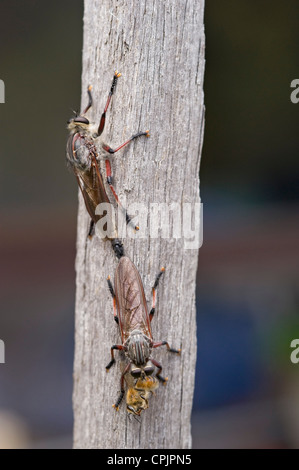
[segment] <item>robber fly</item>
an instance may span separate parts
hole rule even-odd
[[[165,345],[169,352],[180,354],[180,350],[172,349],[166,341],[154,342],[151,330],[151,322],[155,312],[156,290],[164,269],[163,267],[156,278],[154,285],[152,289],[153,297],[152,307],[149,314],[145,297],[144,290],[140,276],[135,266],[128,257],[121,257],[115,273],[115,292],[108,276],[108,285],[113,298],[113,303],[114,317],[119,326],[121,335],[122,345],[113,345],[111,348],[111,360],[106,367],[107,372],[115,362],[114,354],[114,350],[119,350],[124,351],[125,355],[129,361],[122,372],[120,383],[121,387],[121,392],[114,406],[117,411],[125,393],[124,382],[126,374],[131,374],[132,378],[136,381],[133,388],[137,393],[136,385],[141,378],[144,385],[143,389],[145,393],[150,391],[150,387],[146,384],[146,377],[152,376],[156,366],[158,370],[155,377],[165,385],[168,379],[161,376],[162,367],[160,363],[151,357],[152,349]],[[145,395],[146,400],[149,395]],[[131,405],[129,398],[129,406]]]
[[[141,136],[149,136],[149,131],[141,132],[134,135],[122,145],[115,149],[105,144],[98,139],[103,132],[105,125],[106,114],[119,77],[121,73],[115,72],[105,108],[101,118],[99,126],[90,123],[89,119],[85,115],[92,106],[93,103],[91,91],[92,87],[88,86],[88,104],[82,113],[71,118],[68,122],[68,127],[70,134],[67,143],[67,160],[74,172],[79,186],[83,196],[86,208],[91,218],[89,233],[90,238],[94,230],[94,225],[104,216],[95,214],[97,206],[101,203],[110,203],[99,168],[99,150],[107,156],[107,154],[113,154],[135,139]],[[112,179],[110,161],[106,158],[105,162],[106,170],[107,182],[116,201],[125,214],[127,224],[132,223],[131,219],[121,204],[112,184]],[[106,238],[110,239],[115,253],[118,258],[124,255],[122,242],[117,237],[117,233],[114,227],[112,231]],[[138,231],[138,226],[133,227]]]

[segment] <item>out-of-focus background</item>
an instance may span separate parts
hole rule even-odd
[[[299,159],[298,120],[299,106],[290,102],[291,81],[299,76],[299,6],[297,0],[278,0],[253,2],[249,0],[225,2],[215,0],[206,2],[205,18],[206,36],[206,62],[205,85],[206,122],[201,172],[201,195],[204,206],[204,243],[200,251],[198,275],[198,360],[192,426],[194,448],[299,448],[299,366],[290,362],[291,340],[299,337],[299,282],[298,275],[299,253]],[[6,364],[0,364],[0,448],[26,447],[43,448],[72,447],[72,378],[75,280],[74,266],[76,233],[77,187],[65,164],[66,121],[80,102],[83,1],[79,0],[52,1],[40,0],[1,0],[0,61],[0,77],[5,83],[5,104],[0,104],[0,134],[1,292],[0,337],[6,344]]]

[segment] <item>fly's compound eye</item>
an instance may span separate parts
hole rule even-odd
[[[153,373],[155,368],[152,366],[146,366],[144,369],[144,373],[148,376],[152,375]]]
[[[74,118],[73,121],[75,123],[85,124],[87,125],[89,124],[89,120],[86,118],[82,116],[78,116]]]
[[[139,378],[141,375],[141,371],[142,373],[141,369],[137,368],[135,370],[134,368],[131,372],[132,377],[135,378]]]
[[[68,124],[74,123],[81,124],[89,125],[89,120],[86,118],[82,116],[78,116],[74,117],[73,119],[73,117],[68,120],[67,123]]]

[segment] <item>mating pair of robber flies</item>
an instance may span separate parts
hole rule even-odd
[[[152,291],[152,307],[149,314],[141,278],[135,266],[129,258],[125,256],[123,246],[117,235],[116,227],[106,238],[110,240],[113,249],[119,261],[115,274],[114,289],[109,276],[107,283],[113,299],[114,318],[120,329],[122,344],[111,346],[111,359],[106,368],[107,372],[115,362],[114,351],[119,350],[124,352],[128,361],[122,373],[120,383],[121,390],[118,398],[114,406],[117,411],[125,393],[125,380],[128,386],[126,400],[128,412],[139,416],[143,410],[148,409],[148,401],[160,382],[166,384],[167,378],[161,377],[162,365],[151,356],[152,350],[160,346],[165,345],[168,351],[179,354],[180,350],[170,348],[169,344],[165,341],[154,342],[151,330],[151,322],[155,312],[156,290],[164,269],[163,267],[156,278]],[[70,134],[67,144],[67,160],[73,170],[84,199],[86,208],[91,218],[89,237],[93,234],[95,225],[102,216],[96,214],[96,208],[101,202],[110,203],[100,170],[100,157],[104,157],[105,162],[107,182],[116,201],[124,213],[127,224],[132,224],[132,220],[125,209],[121,205],[112,183],[111,168],[108,155],[113,154],[135,139],[142,136],[150,136],[148,131],[137,133],[124,143],[115,149],[103,143],[99,138],[103,132],[105,125],[106,114],[120,74],[115,72],[106,104],[98,127],[90,123],[86,115],[92,104],[91,86],[88,90],[88,104],[82,113],[68,120],[68,127]],[[153,375],[156,367],[158,372]],[[137,226],[133,227],[138,230]]]

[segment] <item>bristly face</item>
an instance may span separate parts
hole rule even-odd
[[[67,128],[71,131],[75,131],[79,132],[83,130],[84,131],[88,130],[88,128],[90,125],[90,123],[88,119],[83,116],[76,116],[72,118],[70,118],[67,122]]]

